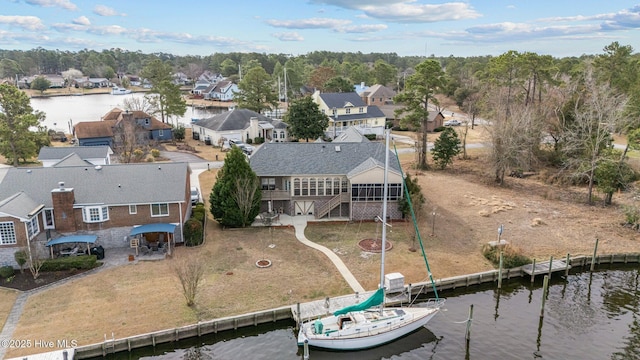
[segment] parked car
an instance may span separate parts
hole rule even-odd
[[[198,188],[194,186],[191,187],[190,197],[192,205],[193,205],[197,204],[200,200],[200,193]]]
[[[245,154],[250,155],[252,154],[255,149],[254,147],[243,142],[238,140],[234,140],[232,139],[228,142],[233,146],[239,147]]]
[[[462,122],[458,120],[454,119],[452,119],[445,122],[444,121],[444,126],[458,126],[462,125]]]

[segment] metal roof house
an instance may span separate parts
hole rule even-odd
[[[288,137],[287,129],[288,125],[280,120],[267,117],[251,110],[238,108],[221,113],[210,118],[198,120],[192,123],[193,133],[198,134],[200,141],[210,140],[213,145],[221,145],[223,138],[227,140],[231,139],[244,141],[253,140],[256,138],[263,138],[265,142],[280,142],[287,141]]]
[[[0,168],[0,264],[15,265],[14,252],[35,242],[42,251],[50,233],[58,235],[92,234],[98,236],[98,243],[105,248],[129,247],[128,237],[133,227],[144,225],[162,223],[174,224],[178,227],[170,240],[182,242],[182,225],[191,212],[190,191],[190,169],[187,163],[173,163],[151,164],[132,164],[38,167],[28,168]]]
[[[271,143],[262,145],[250,158],[250,166],[260,179],[262,194],[261,211],[265,212],[270,210],[289,215],[313,215],[316,219],[329,218],[355,220],[372,220],[381,213],[384,176],[385,144],[378,142],[364,141],[296,143]],[[389,172],[389,196],[388,216],[394,219],[402,218],[402,214],[398,209],[397,203],[403,196],[403,184],[401,172],[395,161],[391,161]]]

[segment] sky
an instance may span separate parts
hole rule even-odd
[[[147,53],[161,52],[179,55],[210,55],[215,53],[250,52],[302,55],[314,51],[378,53],[395,53],[401,56],[472,56],[499,55],[509,50],[533,52],[560,57],[603,53],[603,48],[614,41],[633,47],[636,53],[640,44],[640,2],[624,0],[477,0],[455,1],[415,0],[235,0],[231,1],[173,0],[0,0],[0,49],[27,50],[39,47],[74,52],[84,49],[99,51],[114,48]]]

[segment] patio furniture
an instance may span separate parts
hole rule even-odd
[[[71,249],[65,249],[60,251],[60,255],[63,256],[69,256],[78,254],[79,248],[77,245]]]
[[[148,255],[150,252],[150,248],[146,245],[141,245],[140,248],[140,254],[143,255]]]
[[[150,243],[151,250],[154,251],[158,251],[158,243],[156,242],[152,242],[154,243]]]

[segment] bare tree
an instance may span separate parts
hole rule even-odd
[[[242,176],[235,179],[236,186],[236,190],[233,194],[235,202],[239,208],[243,218],[248,218],[250,213],[252,212],[255,207],[255,196],[260,186],[258,177]]]
[[[37,250],[37,243],[31,242],[26,246],[24,250],[27,255],[27,265],[32,275],[34,280],[38,278],[40,274],[40,270],[43,265],[45,260],[40,255]]]
[[[146,132],[142,128],[141,126],[137,125],[134,119],[124,119],[113,129],[114,133],[114,151],[118,156],[121,163],[130,163],[139,160],[140,156],[143,156],[145,152],[141,149],[148,145],[148,140]]]
[[[172,270],[180,282],[187,306],[194,306],[196,297],[200,285],[203,279],[206,267],[206,263],[203,256],[188,256],[190,257],[174,258],[171,263]]]
[[[611,135],[616,129],[623,128],[627,120],[624,112],[628,99],[625,95],[615,93],[607,84],[597,84],[591,73],[588,69],[581,80],[583,90],[575,104],[573,122],[568,126],[564,150],[571,156],[567,156],[566,166],[575,178],[584,178],[588,185],[587,202],[591,205],[596,171],[598,166],[608,155],[607,150],[611,145],[612,139]]]
[[[83,73],[79,70],[73,68],[69,68],[69,70],[61,72],[61,74],[64,79],[67,83],[67,86],[70,88],[74,80],[83,76]]]
[[[141,111],[146,113],[150,115],[154,115],[156,111],[155,107],[149,100],[146,96],[144,97],[131,97],[123,100],[123,106],[125,110],[134,111]]]

